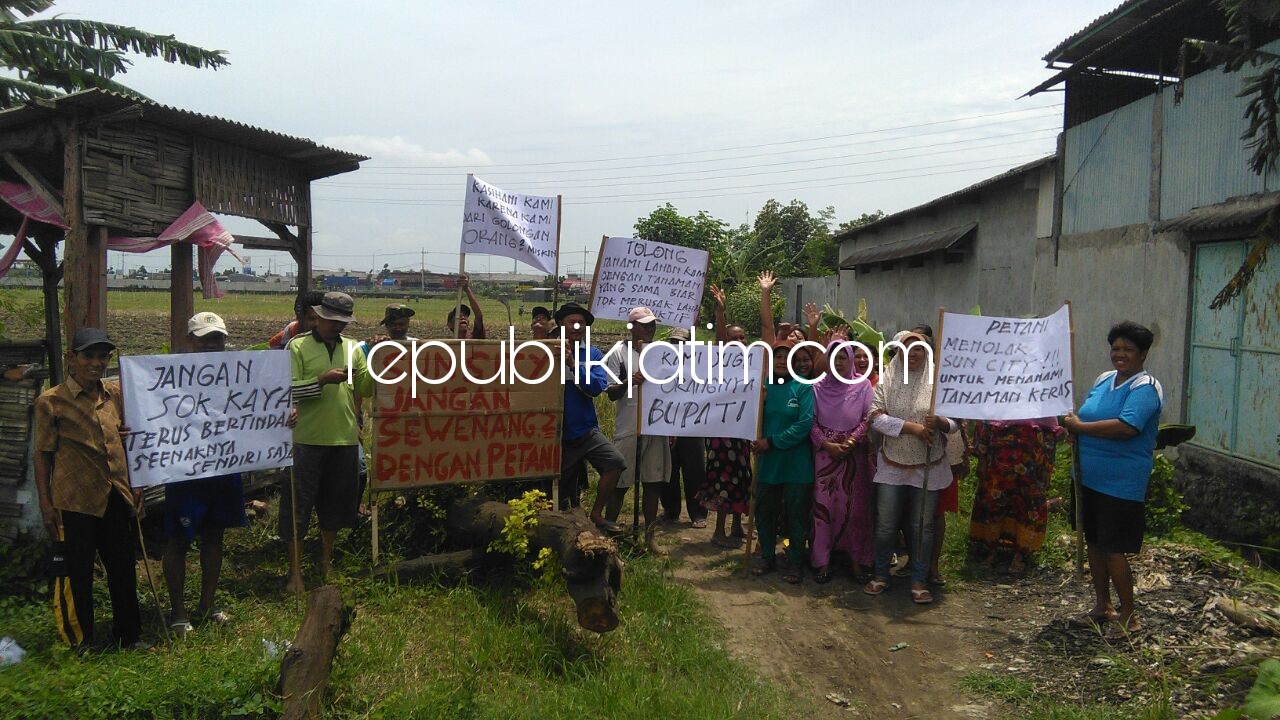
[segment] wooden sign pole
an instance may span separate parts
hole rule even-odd
[[[755,510],[758,498],[757,467],[757,455],[748,448],[751,474],[751,483],[748,505],[747,528],[745,543],[745,566],[749,572],[755,532]],[[767,389],[768,365],[772,358],[767,356],[761,368],[761,388],[759,396],[759,407],[755,434],[757,439],[761,437]],[[749,362],[749,354],[745,360]]]
[[[1073,509],[1076,545],[1076,567],[1077,573],[1082,579],[1085,575],[1085,551],[1083,535],[1082,482],[1079,465],[1080,465],[1078,439],[1072,438],[1072,475]],[[1074,397],[1076,386],[1075,382],[1074,317],[1071,300],[1066,300],[1065,304],[1068,308],[1070,364],[1073,391],[1072,407],[1075,407]]]
[[[559,278],[562,216],[563,211],[562,202],[562,195],[557,195],[556,249],[555,271],[553,277],[553,298],[551,311],[554,314],[558,308],[558,301],[560,282]]]
[[[911,562],[917,562],[916,553],[923,554],[923,529],[926,517],[927,499],[927,494],[929,490],[929,477],[931,465],[930,458],[930,444],[926,441],[922,485],[922,495],[917,530]],[[934,354],[932,381],[930,395],[929,415],[933,415],[936,402],[936,390],[939,378],[940,365],[936,350]],[[941,348],[944,335],[945,308],[940,307],[938,311],[937,332],[935,344]],[[939,433],[939,436],[945,444],[945,434]],[[944,445],[942,458],[946,458]],[[904,356],[904,373],[906,365],[906,360]],[[928,562],[924,557],[918,559]],[[935,537],[935,542],[941,541]]]
[[[591,290],[587,308],[593,313],[597,312],[594,304],[598,289],[598,280],[605,247],[608,237],[607,235],[602,235],[601,243],[598,250],[596,262],[591,281]]]

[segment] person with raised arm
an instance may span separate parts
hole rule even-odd
[[[709,511],[716,511],[716,525],[710,542],[720,547],[731,548],[741,544],[744,534],[741,517],[750,511],[750,491],[752,484],[752,469],[750,459],[751,441],[733,438],[705,438],[706,463],[705,468],[705,480],[696,496],[699,503]],[[717,342],[745,342],[746,334],[743,326],[730,324],[725,315],[725,294],[721,288],[711,284],[709,290],[714,300]],[[732,534],[726,533],[726,522],[732,516]]]
[[[469,283],[469,277],[465,274],[461,274],[456,277],[459,286],[466,296],[470,305],[464,304],[460,305],[461,313],[461,318],[457,317],[458,307],[451,309],[446,317],[450,337],[458,337],[462,339],[485,339],[486,335],[483,314],[479,303]]]

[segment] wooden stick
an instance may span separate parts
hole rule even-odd
[[[591,290],[587,307],[593,313],[597,312],[594,304],[598,290],[597,288],[600,269],[608,236],[602,234],[602,240],[597,255],[597,261],[593,272],[592,279]]]
[[[372,533],[371,541],[372,549],[372,563],[376,566],[378,562],[379,552],[379,509],[374,495],[371,489],[369,496],[373,501],[370,506]]]
[[[462,312],[461,308],[463,291],[462,286],[462,279],[465,274],[465,253],[459,252],[459,269],[454,318],[454,325],[455,339],[462,339],[461,321],[462,317]]]
[[[911,562],[917,562],[916,554],[924,555],[923,539],[923,529],[925,521],[927,502],[927,494],[929,490],[929,476],[932,463],[930,461],[930,444],[926,442],[923,474],[922,481],[922,494],[915,546]],[[936,390],[939,378],[940,363],[936,359],[936,351],[933,363],[933,374],[930,392],[930,405],[929,414],[933,415],[936,402]],[[945,307],[940,307],[938,311],[938,320],[936,340],[936,344],[941,347],[943,339],[945,312]],[[941,442],[945,443],[945,434],[938,433]],[[920,561],[929,562],[929,560],[921,557]],[[942,458],[945,459],[945,445]],[[904,356],[904,373],[906,365]]]
[[[1085,552],[1083,536],[1082,482],[1079,470],[1079,452],[1078,437],[1072,440],[1072,489],[1074,497],[1073,509],[1076,541],[1076,566],[1077,574],[1083,579],[1085,575]],[[1071,301],[1066,299],[1065,304],[1068,310],[1069,332],[1070,367],[1072,375],[1073,396],[1076,388],[1075,380],[1074,321]],[[1072,397],[1072,407],[1076,406]]]
[[[639,525],[640,495],[642,491],[642,483],[640,473],[642,456],[641,437],[641,399],[643,391],[643,385],[636,399],[636,422],[634,435],[636,440],[636,455],[633,476],[633,541],[638,541],[639,536],[638,529]],[[631,387],[631,377],[634,373],[632,346],[628,340],[627,351],[627,360],[628,376],[626,380],[629,390]],[[651,528],[646,527],[646,535]]]
[[[141,515],[135,513],[136,526],[145,572],[161,626],[163,634],[170,643],[173,639],[164,617],[164,613],[159,601],[158,594],[150,567],[141,524]]]
[[[751,485],[748,506],[747,529],[745,541],[745,566],[749,571],[753,545],[753,539],[755,528],[755,510],[758,494],[758,486],[756,481],[757,469],[757,455],[748,448],[751,473]],[[755,435],[757,439],[761,436],[766,395],[767,390],[766,379],[768,375],[767,364],[770,359],[767,355],[761,369],[762,373],[756,429]],[[744,358],[744,362],[749,362],[749,355]]]
[[[61,217],[65,217],[65,212],[62,203],[58,200],[49,183],[42,177],[30,169],[15,155],[11,152],[6,151],[0,154],[9,166],[30,185],[33,191]]]
[[[295,570],[301,577],[300,552],[300,546],[298,534],[297,519],[298,510],[297,505],[295,474],[294,467],[290,465],[290,483],[292,542],[290,549],[292,567],[291,572]],[[305,587],[295,593],[295,611],[300,611],[300,597]]]
[[[555,270],[553,276],[553,296],[551,312],[554,314],[558,308],[560,257],[561,235],[563,205],[562,202],[562,195],[557,194],[557,201],[556,244],[556,255]],[[557,504],[556,509],[559,509]]]

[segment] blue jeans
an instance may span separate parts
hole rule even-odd
[[[875,567],[875,577],[889,579],[890,558],[895,549],[898,529],[902,526],[904,506],[910,506],[905,529],[907,537],[914,541],[910,544],[911,576],[913,584],[926,584],[935,528],[934,520],[940,491],[931,490],[926,493],[922,488],[903,485],[876,484]],[[925,517],[922,533],[917,533],[923,501]]]

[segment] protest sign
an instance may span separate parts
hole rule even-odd
[[[642,352],[641,367],[649,379],[666,381],[640,383],[640,434],[685,437],[718,437],[754,440],[757,436],[763,386],[768,356],[763,346],[744,347],[740,344],[712,345],[701,343],[652,343]]]
[[[594,282],[590,310],[597,318],[626,320],[629,311],[638,306],[650,307],[661,324],[676,327],[690,327],[696,322],[709,260],[709,252],[635,238],[603,238]]]
[[[554,477],[559,475],[563,388],[560,381],[559,343],[526,342],[512,347],[505,341],[448,340],[407,343],[404,352],[388,346],[375,347],[369,365],[375,376],[373,461],[370,468],[370,485],[375,490],[391,490],[454,483]]]
[[[120,368],[125,420],[130,431],[122,436],[132,486],[141,487],[292,465],[292,431],[287,425],[291,404],[291,367],[288,353],[264,351],[241,351],[120,357]]]
[[[558,196],[535,196],[508,192],[468,175],[460,253],[465,254],[479,254],[496,255],[517,260],[552,274],[557,273],[560,215],[560,200]]]
[[[943,331],[936,358],[938,365],[935,413],[947,417],[990,420],[1030,419],[1064,414],[1072,410],[1072,368],[1069,306],[1065,306],[1046,318],[1021,319],[946,313],[942,323]]]

